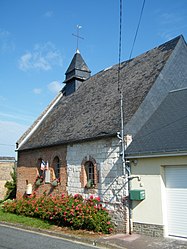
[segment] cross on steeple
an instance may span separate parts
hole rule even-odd
[[[79,39],[85,39],[83,37],[79,36],[79,29],[83,27],[79,25],[77,25],[77,34],[75,35],[76,34],[71,34],[76,37],[77,37],[77,47],[76,51],[79,52],[78,46],[79,44]]]

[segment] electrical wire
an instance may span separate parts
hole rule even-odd
[[[139,19],[137,27],[134,38],[132,46],[129,57],[129,59],[130,61],[134,48],[138,33],[141,21],[142,17],[145,4],[145,0],[143,0],[143,2],[141,10]]]

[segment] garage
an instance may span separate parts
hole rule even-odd
[[[167,206],[168,234],[169,236],[173,236],[187,238],[187,166],[168,166],[165,168],[166,184],[166,190]]]

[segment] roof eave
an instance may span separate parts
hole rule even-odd
[[[182,156],[187,156],[187,150],[175,150],[171,151],[165,151],[155,152],[139,153],[134,153],[134,154],[132,153],[126,154],[126,158],[129,159],[142,158],[146,158],[165,157]]]
[[[46,145],[36,146],[31,147],[29,148],[21,149],[21,147],[16,150],[17,152],[22,151],[26,151],[36,149],[46,148],[55,146],[59,146],[66,145],[74,143],[81,143],[89,141],[93,141],[94,139],[97,140],[105,138],[115,137],[116,135],[116,133],[113,133],[109,134],[104,134],[93,137],[86,138],[82,139],[71,139],[67,141],[61,141],[54,143]]]

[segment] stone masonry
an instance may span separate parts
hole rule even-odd
[[[105,206],[111,213],[118,230],[122,231],[126,231],[126,208],[124,204],[126,190],[124,178],[122,175],[122,165],[121,158],[119,154],[120,148],[120,144],[118,139],[114,138],[107,138],[109,139],[104,139],[81,143],[72,145],[67,147],[67,169],[68,185],[67,189],[69,194],[74,194],[78,193],[82,194],[86,198],[92,194],[100,197],[102,202]],[[97,175],[98,181],[96,186],[92,189],[88,189],[84,188],[80,178],[81,170],[81,163],[86,157],[89,160],[91,157],[96,163],[97,171]]]
[[[12,172],[14,167],[15,167],[15,158],[13,157],[0,157],[0,200],[4,199],[4,198],[6,194],[7,189],[4,186],[6,182],[12,180],[10,173]]]
[[[133,222],[133,231],[137,233],[146,235],[154,237],[163,237],[164,235],[164,227],[162,225],[146,224],[141,223]]]

